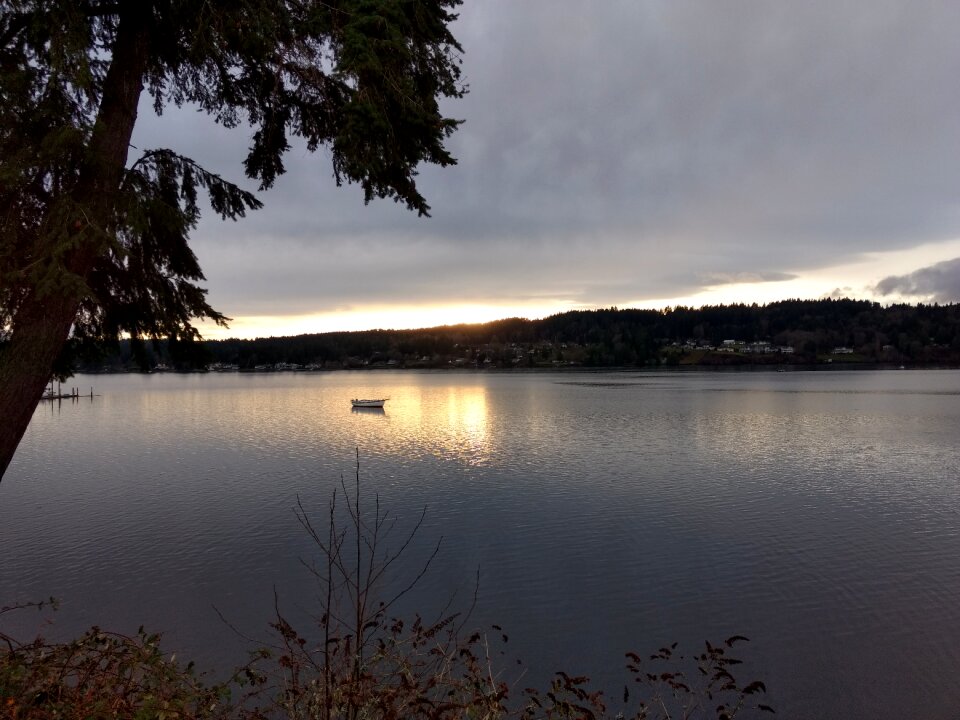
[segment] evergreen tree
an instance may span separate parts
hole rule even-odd
[[[417,167],[422,161],[445,166],[455,162],[443,144],[459,123],[439,112],[440,98],[461,96],[458,44],[448,29],[460,0],[3,0],[0,4],[0,474],[1,478],[69,339],[99,343],[120,338],[197,338],[192,319],[228,320],[209,305],[198,283],[204,277],[187,240],[199,217],[198,196],[205,192],[214,211],[225,219],[237,219],[261,205],[255,196],[171,149],[153,148],[132,159],[130,141],[144,89],[158,113],[168,105],[193,104],[227,129],[248,124],[254,132],[244,171],[265,190],[284,172],[283,158],[291,135],[302,137],[310,150],[329,147],[336,181],[361,184],[366,199],[390,197],[425,216],[430,209],[414,183]]]

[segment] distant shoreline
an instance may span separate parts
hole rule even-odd
[[[265,370],[242,369],[222,370],[154,370],[150,371],[126,370],[77,370],[73,376],[86,375],[92,376],[115,375],[231,375],[334,374],[344,372],[364,373],[369,372],[408,373],[412,372],[479,374],[556,374],[631,373],[683,374],[704,371],[715,373],[762,372],[781,373],[808,371],[898,371],[921,370],[960,370],[960,364],[914,363],[902,366],[889,363],[859,363],[853,362],[835,363],[819,362],[778,365],[769,363],[715,364],[669,366],[665,365],[644,367],[630,366],[591,367],[579,366],[502,368],[498,367],[389,367],[384,366],[362,367]]]
[[[546,370],[686,367],[713,368],[728,367],[807,368],[825,366],[894,367],[960,367],[960,305],[880,306],[872,302],[851,300],[795,301],[759,306],[724,306],[697,309],[673,308],[667,311],[616,309],[570,312],[539,320],[510,319],[488,323],[413,330],[379,330],[237,340],[193,340],[121,341],[104,357],[76,361],[74,371],[143,370],[276,371],[362,369],[453,369]]]

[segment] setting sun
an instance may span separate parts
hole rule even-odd
[[[553,304],[535,305],[501,305],[455,304],[410,306],[381,306],[359,307],[335,312],[284,316],[251,316],[234,318],[226,329],[206,323],[200,329],[206,339],[248,338],[376,329],[415,329],[467,323],[483,323],[510,317],[541,318],[571,309],[571,305],[558,302]]]

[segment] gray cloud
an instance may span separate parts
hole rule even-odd
[[[885,277],[875,287],[877,293],[883,296],[896,295],[924,298],[931,302],[952,303],[960,302],[960,258],[941,262],[905,275]]]
[[[829,292],[822,295],[822,299],[832,299],[857,298],[857,292],[851,286],[844,286],[835,288]]]
[[[678,0],[571,2],[564,0],[487,0],[464,5],[456,30],[465,47],[464,70],[471,92],[447,111],[467,122],[451,141],[460,163],[451,169],[423,168],[421,185],[435,211],[428,221],[382,200],[364,208],[359,188],[335,188],[324,152],[312,156],[297,144],[287,160],[289,172],[263,198],[268,206],[237,225],[204,219],[193,244],[208,275],[212,302],[226,313],[319,311],[364,303],[552,297],[590,305],[621,304],[627,299],[674,297],[720,283],[785,279],[856,258],[867,252],[911,248],[960,236],[955,194],[960,184],[960,94],[955,89],[960,70],[960,3],[890,0],[863,3]],[[248,140],[242,131],[225,132],[185,109],[154,121],[145,109],[137,144],[172,146],[237,179]]]
[[[795,279],[797,276],[793,274],[773,271],[760,272],[739,272],[717,273],[706,273],[701,276],[701,281],[705,284],[713,286],[719,285],[745,283],[777,282]]]

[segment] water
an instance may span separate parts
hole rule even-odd
[[[376,372],[78,377],[82,392],[92,384],[99,397],[40,407],[0,488],[0,604],[57,595],[63,602],[59,612],[5,615],[0,629],[65,638],[94,623],[122,630],[163,629],[167,647],[212,668],[240,662],[250,644],[219,618],[256,640],[268,640],[275,588],[284,612],[301,619],[315,608],[316,586],[301,564],[316,554],[292,512],[299,498],[319,521],[342,475],[352,483],[357,447],[365,498],[379,500],[408,529],[427,507],[426,519],[394,582],[416,571],[441,537],[441,551],[422,582],[397,610],[432,612],[469,606],[480,574],[473,624],[499,623],[510,634],[507,653],[530,667],[519,687],[540,683],[557,669],[590,674],[619,696],[625,676],[619,672],[625,650],[646,654],[673,640],[690,649],[737,633],[750,637],[742,679],[762,678],[780,718],[957,718],[960,703],[960,371],[844,372],[766,373],[456,373]],[[350,397],[391,397],[384,413],[350,411]]]

